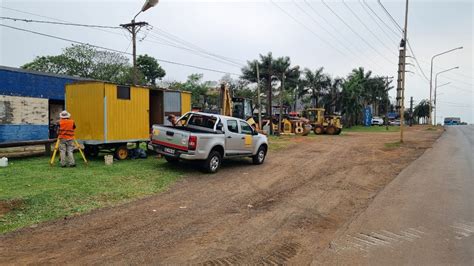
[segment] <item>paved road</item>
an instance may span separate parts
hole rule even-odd
[[[458,127],[449,127],[443,136],[422,156],[408,167],[378,195],[366,211],[348,225],[347,230],[340,230],[337,237],[323,254],[314,260],[314,264],[328,264],[351,265],[355,264],[386,265],[400,264],[421,265],[474,265],[474,179],[473,175],[474,133],[474,126],[460,126]]]

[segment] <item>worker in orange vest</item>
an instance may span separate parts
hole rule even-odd
[[[60,118],[58,130],[58,137],[60,141],[59,149],[60,151],[60,159],[61,167],[65,167],[68,165],[71,167],[75,167],[75,161],[73,156],[74,146],[74,132],[76,127],[74,121],[70,117],[72,116],[65,110],[60,113]]]

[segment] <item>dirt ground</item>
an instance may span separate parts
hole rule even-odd
[[[212,265],[269,263],[308,264],[328,247],[337,230],[343,228],[369,205],[375,196],[404,168],[429,148],[442,132],[427,130],[421,127],[414,127],[406,131],[404,145],[385,145],[397,141],[400,133],[349,133],[339,136],[321,136],[299,139],[291,147],[269,154],[265,163],[260,166],[253,166],[249,160],[228,161],[217,175],[200,174],[191,164],[188,176],[171,187],[167,192],[124,205],[95,211],[89,214],[64,219],[17,231],[0,237],[0,264],[52,263],[57,264],[151,263],[156,264],[197,264]]]

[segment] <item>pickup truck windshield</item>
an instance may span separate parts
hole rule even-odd
[[[216,117],[200,115],[198,114],[193,114],[189,120],[188,123],[189,126],[197,126],[206,128],[210,129],[214,129],[214,126],[217,120],[217,118]]]

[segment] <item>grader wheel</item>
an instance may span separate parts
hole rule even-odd
[[[330,135],[335,135],[337,130],[334,126],[330,126],[326,129],[326,133]]]
[[[324,133],[324,128],[321,126],[316,126],[313,130],[316,135],[320,135]]]

